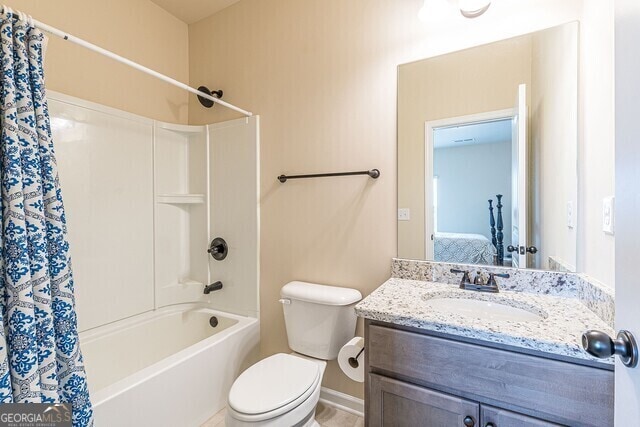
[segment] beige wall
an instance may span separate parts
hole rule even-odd
[[[367,294],[388,278],[391,258],[396,252],[394,219],[395,205],[395,68],[400,59],[392,29],[383,24],[387,15],[401,19],[403,12],[396,2],[340,1],[279,1],[262,0],[241,2],[190,28],[191,68],[191,85],[207,84],[222,87],[228,100],[261,115],[261,305],[262,353],[288,352],[282,309],[278,301],[280,288],[292,279],[356,288]],[[382,175],[378,180],[360,177],[291,181],[281,185],[275,178],[281,174],[359,170],[379,168]],[[362,395],[362,385],[344,378],[333,361],[325,375],[325,385],[355,395]],[[190,106],[190,123],[205,123],[234,117],[233,113],[218,107],[208,111],[193,102]]]
[[[398,74],[398,177],[398,208],[410,208],[410,221],[398,221],[398,257],[412,259],[425,259],[425,122],[442,119],[513,108],[519,83],[530,85],[531,63],[531,37],[524,36],[439,57],[400,66]],[[478,165],[479,171],[487,165]]]
[[[615,189],[615,178],[614,174],[615,162],[614,135],[615,112],[614,103],[614,2],[595,0],[584,0],[584,7],[580,28],[580,40],[579,137],[579,188],[578,243],[579,248],[577,269],[612,287],[615,281],[615,237],[602,232],[602,198],[614,195]]]
[[[471,21],[456,17],[438,27],[425,25],[416,19],[422,0],[243,0],[238,3],[189,27],[190,47],[190,79],[193,86],[204,84],[223,88],[227,100],[261,115],[261,301],[262,353],[266,355],[288,350],[281,307],[277,301],[281,285],[294,279],[354,287],[368,294],[389,276],[390,258],[396,255],[396,103],[397,65],[514,36],[578,19],[581,1],[531,0],[496,3],[494,9],[480,20]],[[279,184],[275,177],[281,173],[368,169],[378,167],[383,175],[376,181],[360,177],[297,181]],[[204,109],[191,99],[188,118],[192,124],[222,121],[239,115],[222,108]],[[362,397],[362,386],[347,379],[332,361],[325,376],[324,386]]]
[[[9,5],[14,9],[31,14],[34,18],[184,82],[188,82],[188,26],[148,0],[111,0],[107,1],[91,0],[82,1],[72,0],[12,0]],[[163,121],[186,123],[188,96],[186,92],[79,46],[50,35],[45,64],[45,76],[48,89]]]
[[[530,211],[530,240],[526,243],[534,245],[539,249],[536,266],[547,269],[549,255],[560,261],[570,270],[576,270],[576,253],[584,248],[576,248],[576,224],[570,228],[567,224],[567,204],[571,201],[576,217],[578,209],[577,201],[578,105],[578,23],[572,23],[533,34],[532,39],[532,63],[529,111],[530,123],[530,188],[532,192]]]

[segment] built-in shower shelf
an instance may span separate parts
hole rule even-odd
[[[184,134],[202,134],[207,131],[205,126],[201,126],[185,125],[169,123],[160,122],[156,122],[156,126],[157,128],[171,131]]]
[[[205,204],[205,194],[161,194],[157,196],[156,200],[158,203],[169,204]]]

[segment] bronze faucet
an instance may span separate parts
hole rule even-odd
[[[509,278],[511,276],[506,273],[489,273],[489,278],[487,282],[485,282],[481,271],[477,271],[476,275],[472,283],[468,270],[463,270],[451,269],[450,272],[458,274],[463,274],[459,287],[465,290],[471,290],[481,292],[499,293],[499,288],[495,277]]]

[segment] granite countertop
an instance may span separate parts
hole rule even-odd
[[[358,316],[384,322],[516,347],[544,353],[610,365],[614,363],[614,359],[597,359],[587,354],[581,347],[581,336],[587,329],[597,329],[615,336],[613,329],[576,298],[563,296],[502,290],[496,294],[463,290],[456,285],[414,280],[391,278],[358,304],[355,309]],[[428,302],[428,298],[447,298],[447,297],[490,301],[509,305],[540,315],[544,319],[533,321],[523,321],[484,319],[432,309]]]

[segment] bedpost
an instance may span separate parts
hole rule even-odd
[[[498,265],[504,265],[504,247],[503,240],[504,236],[503,231],[503,223],[502,208],[503,206],[501,200],[504,195],[496,195],[497,201],[497,206],[496,204],[497,212],[497,245],[496,247],[497,251]]]
[[[495,226],[496,225],[493,211],[494,209],[492,205],[493,201],[494,200],[490,199],[488,201],[489,205],[489,209],[490,215],[489,217],[491,233],[491,239],[493,246],[497,249],[496,229]]]

